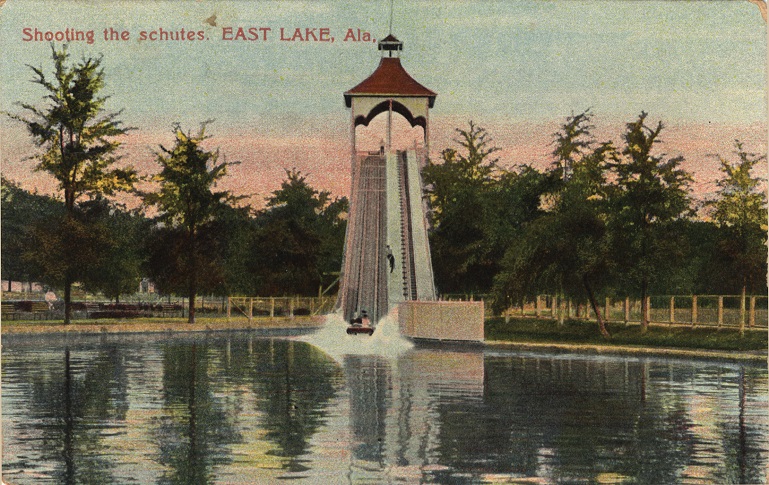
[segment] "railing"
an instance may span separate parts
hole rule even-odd
[[[285,316],[319,315],[332,312],[337,299],[336,295],[317,297],[222,297],[197,295],[195,309],[197,317],[230,318],[240,316],[244,316],[250,319],[260,316],[276,317]],[[135,302],[129,297],[119,304],[91,299],[80,299],[72,302],[72,319],[110,318],[178,318],[187,316],[189,310],[186,298],[173,297],[155,298],[150,301]],[[3,294],[2,309],[2,320],[59,320],[64,317],[63,303],[60,299],[50,307],[45,301],[37,300],[9,301]]]
[[[746,295],[743,301],[742,295],[656,295],[648,297],[649,322],[655,324],[684,325],[695,327],[738,327],[766,329],[769,322],[768,299],[766,295]],[[505,317],[561,318],[595,320],[594,313],[588,302],[577,302],[560,298],[555,295],[542,294],[519,305],[515,305],[502,312]],[[641,321],[641,303],[639,299],[623,298],[605,298],[598,303],[601,316],[608,322],[636,323]],[[445,300],[483,301],[491,302],[488,294],[445,294],[440,297]],[[490,310],[491,304],[484,307]]]
[[[227,301],[227,317],[246,316],[250,321],[255,317],[273,317],[285,316],[289,317],[300,316],[315,316],[330,313],[333,309],[337,296],[308,297],[229,297]]]

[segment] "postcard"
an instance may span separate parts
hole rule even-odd
[[[767,401],[767,8],[762,0],[720,2],[656,0],[513,1],[181,0],[10,0],[0,3],[0,150],[2,185],[2,480],[9,485],[52,483],[272,483],[281,479],[312,483],[765,483],[769,451]]]

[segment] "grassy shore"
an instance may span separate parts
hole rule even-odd
[[[486,321],[486,339],[492,341],[504,341],[526,343],[548,343],[611,346],[635,346],[651,348],[693,349],[715,351],[768,351],[767,329],[745,331],[744,337],[740,337],[738,330],[731,328],[712,328],[680,326],[665,326],[651,325],[646,333],[642,333],[639,325],[625,325],[621,323],[610,323],[606,325],[612,337],[608,339],[602,337],[595,322],[567,320],[561,326],[555,320],[527,318],[514,318],[507,322],[502,318],[493,318]]]
[[[767,330],[749,329],[742,338],[735,328],[694,328],[682,326],[652,325],[644,335],[638,325],[607,324],[612,337],[606,340],[600,335],[596,323],[570,320],[559,326],[553,319],[514,318],[507,322],[502,318],[486,319],[485,336],[487,345],[498,347],[502,346],[524,350],[562,351],[592,353],[637,354],[652,354],[744,360],[767,360]],[[252,329],[279,330],[312,329],[323,325],[324,317],[304,317],[256,317],[250,321],[246,318],[198,318],[196,324],[189,324],[182,318],[92,319],[76,321],[65,327],[62,321],[2,321],[3,335],[23,334],[181,333],[248,330]]]
[[[189,324],[185,318],[162,318],[98,319],[75,320],[69,325],[63,325],[63,320],[7,320],[2,322],[2,334],[88,333],[141,333],[174,332],[194,332],[259,329],[280,329],[311,328],[321,326],[323,322],[323,317],[296,316],[298,317],[256,317],[249,321],[246,317],[232,318],[197,318],[195,324]]]

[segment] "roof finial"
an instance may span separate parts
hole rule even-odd
[[[387,51],[389,57],[393,57],[393,52],[397,52],[402,50],[403,43],[393,36],[392,32],[393,12],[393,8],[394,0],[390,0],[390,9],[389,30],[389,34],[383,39],[379,41],[378,46],[378,50],[383,51],[381,55],[384,55],[384,51]]]

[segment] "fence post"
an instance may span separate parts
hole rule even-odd
[[[629,322],[630,318],[630,301],[629,297],[626,297],[624,301],[624,309],[623,307],[624,313],[624,323],[626,326]]]
[[[669,314],[669,323],[675,323],[675,297],[671,295],[670,299]]]
[[[755,326],[755,321],[756,301],[756,297],[751,295],[750,300],[749,321],[749,327],[752,328]]]
[[[270,317],[273,318],[274,318],[275,305],[275,299],[276,298],[272,297],[269,299],[271,300],[270,313]]]
[[[291,297],[289,300],[289,317],[292,318],[294,317],[294,303],[295,297]]]
[[[558,308],[560,321],[562,323],[569,318],[568,309],[568,301],[564,296],[559,299],[559,304]]]
[[[558,296],[554,295],[552,298],[551,305],[551,314],[552,318],[558,318],[557,311]],[[560,323],[560,318],[559,321]]]
[[[739,327],[740,337],[744,336],[744,332],[746,316],[746,299],[745,286],[743,286],[741,294],[740,303],[740,318]]]
[[[692,298],[692,307],[691,311],[692,317],[691,316],[692,322],[692,326],[693,328],[696,324],[698,319],[698,306],[697,299],[698,299],[697,295],[693,295]]]
[[[249,323],[252,321],[253,313],[253,297],[249,298],[249,306],[248,317]]]
[[[540,295],[537,295],[535,298],[535,315],[538,319],[540,316]]]
[[[718,319],[717,326],[720,327],[723,325],[723,309],[724,311],[723,302],[723,296],[719,296],[718,299],[718,304],[717,317]]]

